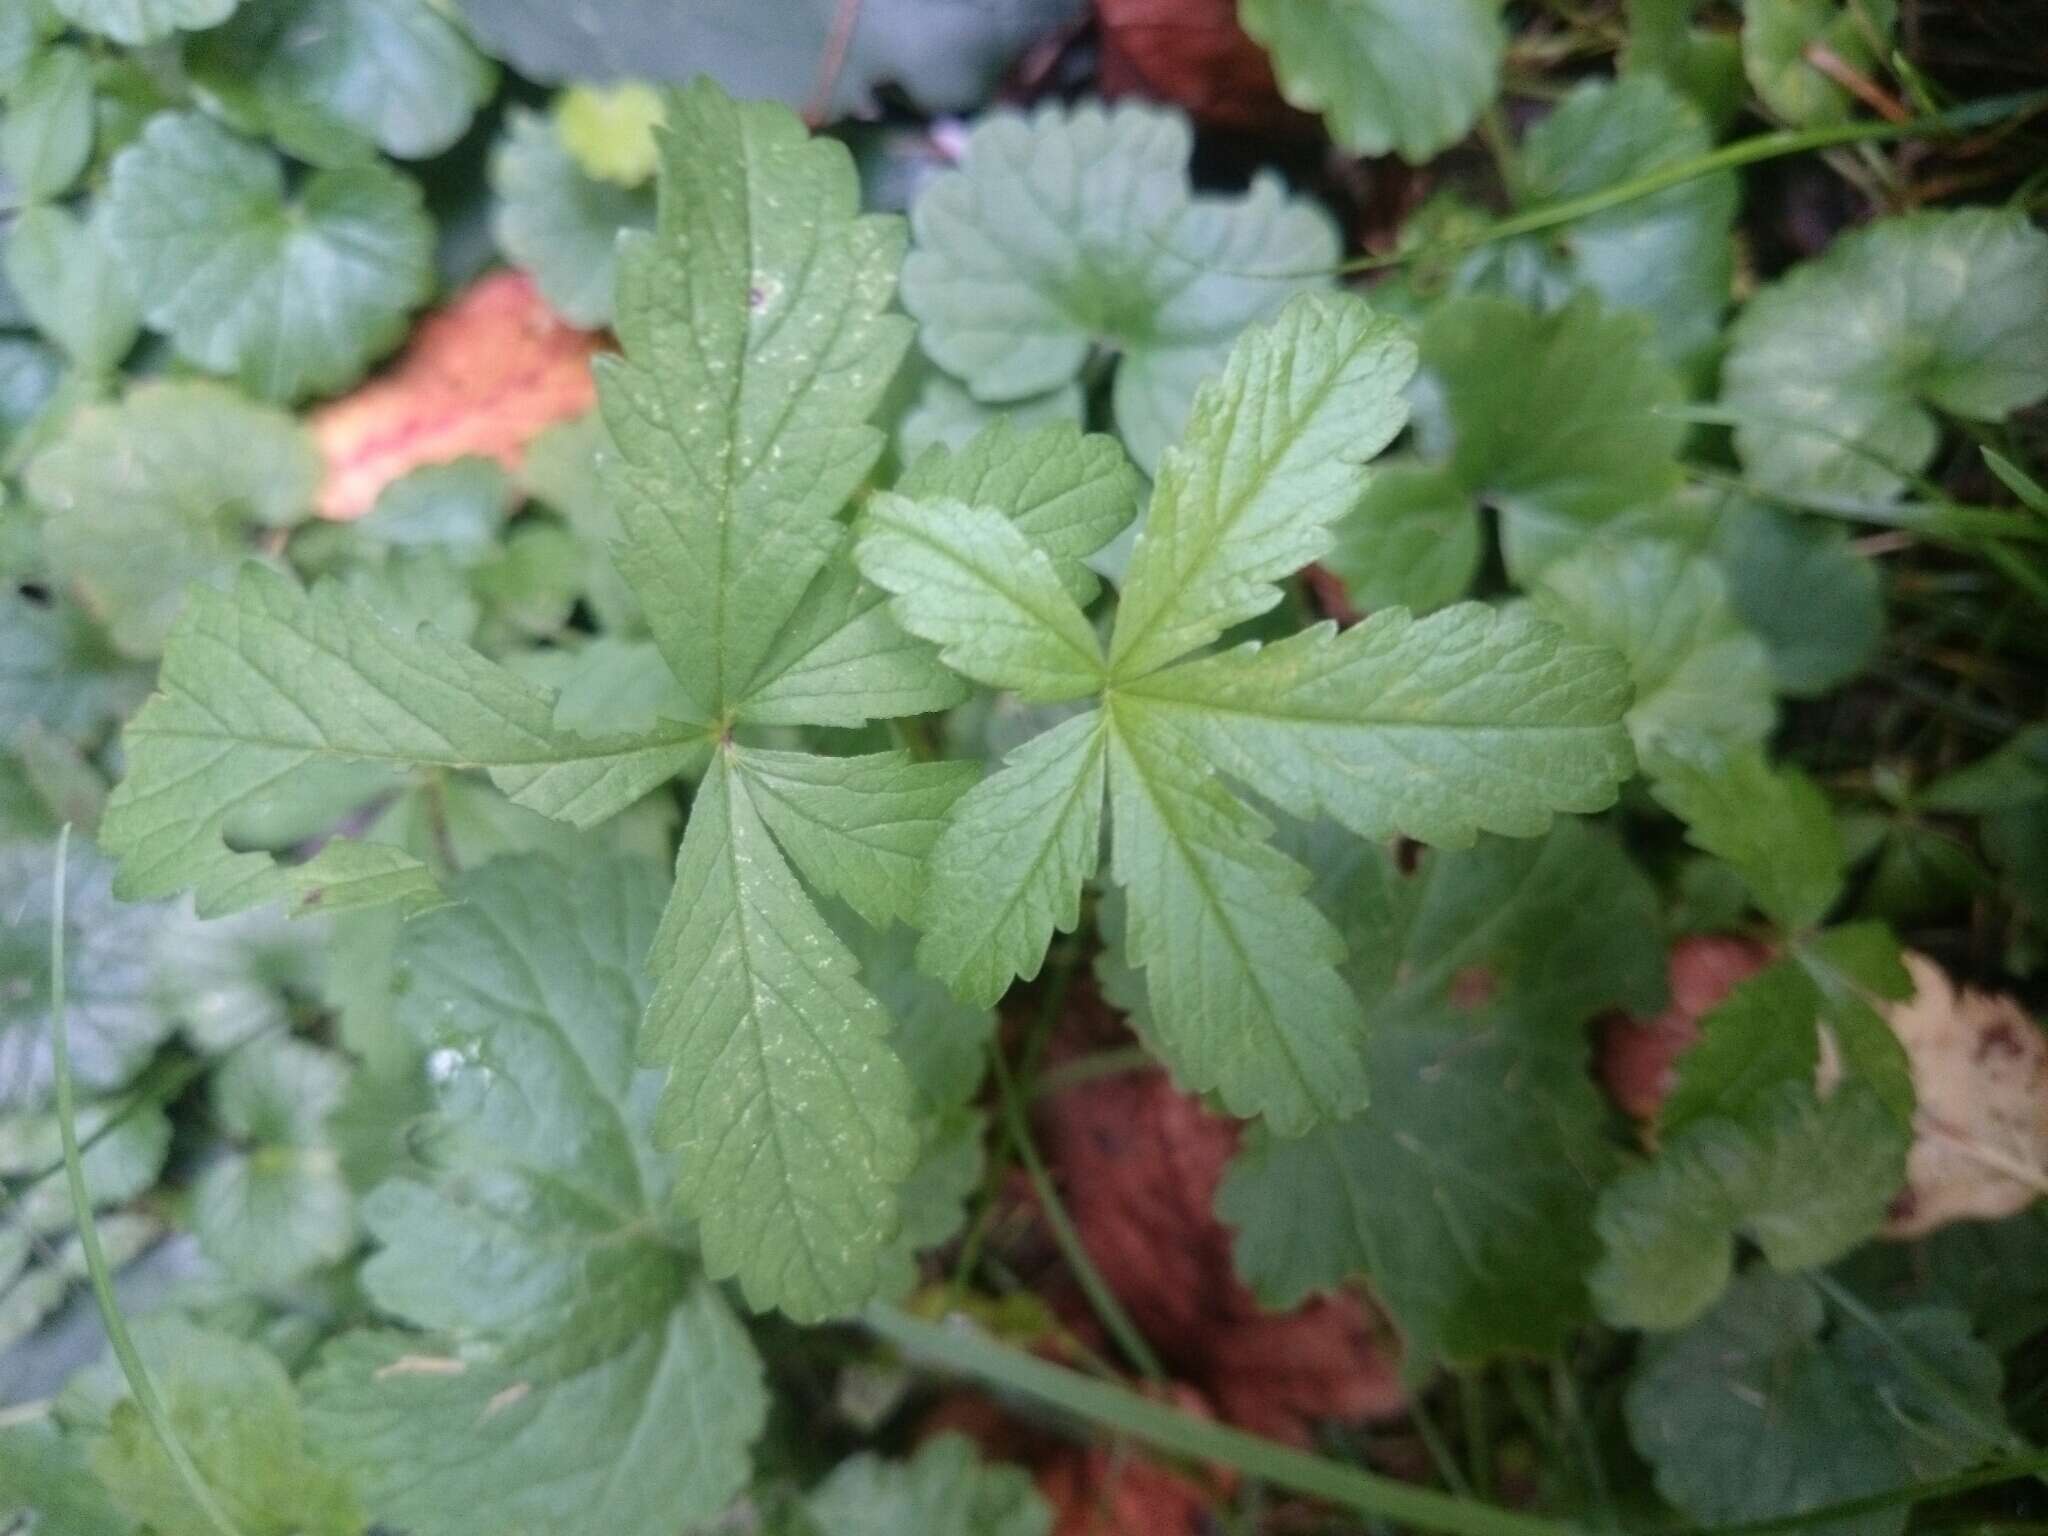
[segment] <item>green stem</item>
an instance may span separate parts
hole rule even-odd
[[[65,931],[68,846],[71,828],[68,822],[60,832],[56,853],[51,934],[52,1035],[58,1123],[68,1184],[91,1286],[111,1346],[135,1400],[195,1504],[221,1536],[240,1536],[178,1437],[119,1310],[108,1265],[97,1233],[76,1131],[74,1092],[66,1012]]]
[[[913,1361],[974,1378],[1005,1392],[1028,1397],[1171,1455],[1231,1467],[1245,1476],[1355,1512],[1453,1536],[1584,1536],[1580,1525],[1458,1499],[1304,1452],[1170,1408],[1121,1386],[1090,1379],[952,1324],[924,1322],[889,1306],[873,1306],[863,1315],[868,1328]]]
[[[1420,1392],[1411,1395],[1408,1411],[1408,1417],[1446,1488],[1454,1495],[1462,1499],[1472,1498],[1471,1486],[1451,1449],[1450,1445]]]
[[[1490,1501],[1494,1493],[1494,1472],[1491,1423],[1485,1393],[1485,1379],[1478,1371],[1459,1373],[1457,1384],[1464,1429],[1466,1455],[1471,1471],[1471,1483],[1476,1496]]]
[[[1024,1166],[1054,1239],[1095,1314],[1128,1361],[1148,1380],[1156,1383],[1167,1379],[1161,1363],[1091,1259],[1032,1140],[1022,1100],[999,1047],[991,1053],[1008,1140]]]
[[[1853,143],[1937,136],[1994,125],[2048,107],[2048,90],[1997,96],[1902,122],[1866,120],[1799,130],[1779,130],[1756,135],[1592,193],[1508,217],[1468,237],[1343,263],[1334,270],[1340,273],[1360,273],[1399,266],[1417,260],[1437,260],[1507,239],[1546,231],[1673,188],[1708,175],[1772,159]]]

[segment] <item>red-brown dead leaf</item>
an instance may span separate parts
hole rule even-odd
[[[419,325],[398,362],[359,389],[311,413],[310,425],[328,466],[317,504],[322,516],[346,520],[368,511],[386,485],[416,468],[469,455],[488,456],[516,471],[527,443],[545,427],[588,411],[596,398],[589,360],[604,338],[572,328],[553,313],[525,274],[502,270],[485,276]]]
[[[1237,1276],[1231,1258],[1231,1235],[1211,1211],[1215,1189],[1236,1146],[1237,1127],[1176,1090],[1163,1072],[1147,1070],[1082,1082],[1051,1099],[1040,1120],[1045,1152],[1090,1256],[1174,1378],[1199,1390],[1225,1420],[1270,1437],[1305,1445],[1317,1420],[1356,1421],[1399,1414],[1404,1408],[1396,1345],[1386,1324],[1357,1296],[1340,1292],[1281,1315],[1267,1312]],[[1069,1322],[1085,1327],[1085,1310],[1076,1308]]]
[[[1623,1112],[1642,1122],[1653,1120],[1674,1084],[1676,1060],[1700,1037],[1699,1019],[1720,1003],[1735,986],[1767,965],[1772,955],[1766,947],[1746,939],[1722,936],[1691,936],[1679,940],[1670,950],[1667,971],[1670,1000],[1664,1011],[1646,1022],[1622,1015],[1609,1016],[1600,1026],[1598,1069],[1609,1096]]]
[[[1101,86],[1105,96],[1141,95],[1180,106],[1201,122],[1228,128],[1301,135],[1317,132],[1316,121],[1290,108],[1280,96],[1265,53],[1237,24],[1235,0],[1096,0],[1102,43]]]

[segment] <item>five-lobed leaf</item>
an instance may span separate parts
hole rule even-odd
[[[920,961],[968,999],[992,1002],[1012,975],[1033,973],[1054,929],[1073,925],[1095,852],[1105,786],[1114,821],[1112,874],[1128,895],[1129,957],[1146,972],[1151,1039],[1186,1085],[1291,1133],[1359,1109],[1367,1094],[1355,1004],[1337,972],[1344,945],[1307,899],[1308,872],[1267,843],[1269,823],[1224,787],[1225,772],[1304,817],[1322,810],[1362,834],[1468,842],[1477,831],[1540,832],[1556,811],[1602,808],[1634,762],[1619,718],[1628,701],[1625,673],[1605,651],[1569,644],[1550,625],[1469,606],[1417,622],[1395,610],[1340,636],[1324,630],[1171,665],[1280,601],[1278,582],[1327,546],[1328,527],[1364,486],[1363,462],[1399,430],[1412,354],[1397,330],[1354,296],[1304,295],[1239,341],[1222,373],[1200,391],[1185,442],[1169,451],[1121,593],[1100,707],[1028,744],[956,805],[932,853]],[[862,538],[860,559],[908,627],[958,651],[963,671],[1057,699],[1087,692],[1090,632],[1050,575],[983,509],[883,500]],[[1006,600],[1008,616],[993,634],[973,621]],[[1050,657],[1075,658],[1052,688],[1042,685]],[[891,524],[914,517],[915,547]],[[1012,595],[1031,571],[1032,604]],[[929,581],[942,558],[951,587]]]

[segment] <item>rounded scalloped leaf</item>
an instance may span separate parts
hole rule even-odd
[[[623,230],[649,228],[655,219],[652,189],[598,180],[585,172],[563,141],[561,124],[537,113],[514,109],[505,135],[492,151],[488,174],[498,202],[492,226],[500,248],[511,262],[530,274],[549,304],[572,324],[587,328],[608,325],[613,320],[617,238]]]
[[[1918,214],[1888,220],[1840,238],[1827,252],[1759,292],[1735,324],[1724,374],[1723,402],[1738,418],[1735,449],[1755,482],[1781,494],[1893,498],[1933,457],[1942,433],[1934,411],[1989,422],[2048,396],[2048,236],[2017,212],[1969,210]]]
[[[439,154],[459,140],[495,85],[496,71],[472,46],[459,26],[430,0],[266,0],[242,9],[229,25],[196,40],[187,53],[187,66],[233,114],[238,125],[270,134],[289,152],[319,165],[362,159],[364,140],[396,158],[417,159]]]
[[[84,1093],[110,1092],[124,1086],[170,1032],[174,1022],[152,996],[150,942],[164,916],[163,908],[120,904],[112,895],[113,864],[88,845],[73,843],[68,860],[65,923],[68,1021],[74,1074]],[[0,888],[9,894],[0,904],[0,973],[9,979],[0,989],[0,1111],[42,1107],[54,1092],[51,1022],[50,928],[54,881],[54,846],[20,841],[0,849]]]
[[[86,32],[104,36],[123,46],[137,47],[162,40],[177,31],[206,29],[226,20],[235,10],[240,0],[51,0],[52,7],[64,20]]]
[[[1149,469],[1183,426],[1198,383],[1217,370],[1243,327],[1272,314],[1295,291],[1324,284],[1339,255],[1335,232],[1324,213],[1261,175],[1242,198],[1194,196],[1188,177],[1189,129],[1180,114],[1135,104],[1044,107],[1027,117],[1007,111],[990,115],[971,134],[960,169],[935,178],[911,211],[915,247],[903,266],[902,302],[920,323],[922,348],[982,402],[1014,402],[1055,390],[1076,378],[1099,345],[1120,355],[1113,389],[1116,420],[1134,457]]]
[[[321,471],[313,440],[291,417],[210,381],[187,380],[144,385],[119,404],[85,406],[71,419],[64,434],[32,461],[26,478],[31,495],[46,517],[44,539],[51,563],[109,627],[115,646],[127,655],[158,655],[194,581],[224,587],[239,564],[251,555],[254,529],[287,527],[309,513]]]
[[[1463,137],[1495,94],[1506,40],[1498,0],[1240,0],[1240,19],[1246,31],[1268,49],[1283,94],[1295,107],[1323,114],[1334,138],[1352,152],[1374,155],[1395,151],[1411,163],[1423,161]]]
[[[158,116],[113,162],[107,190],[109,246],[134,280],[149,325],[170,335],[180,354],[206,370],[235,375],[245,388],[268,399],[288,401],[347,385],[403,334],[407,314],[432,289],[433,231],[416,184],[381,163],[314,172],[288,197],[282,163],[271,153],[193,112]]]

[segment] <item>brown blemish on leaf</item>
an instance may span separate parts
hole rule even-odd
[[[397,1377],[412,1376],[452,1377],[462,1375],[467,1369],[466,1362],[456,1358],[407,1354],[376,1370],[373,1379],[380,1381]]]
[[[531,1384],[523,1381],[512,1384],[492,1396],[486,1404],[482,1417],[488,1419],[513,1406],[530,1393]]]

